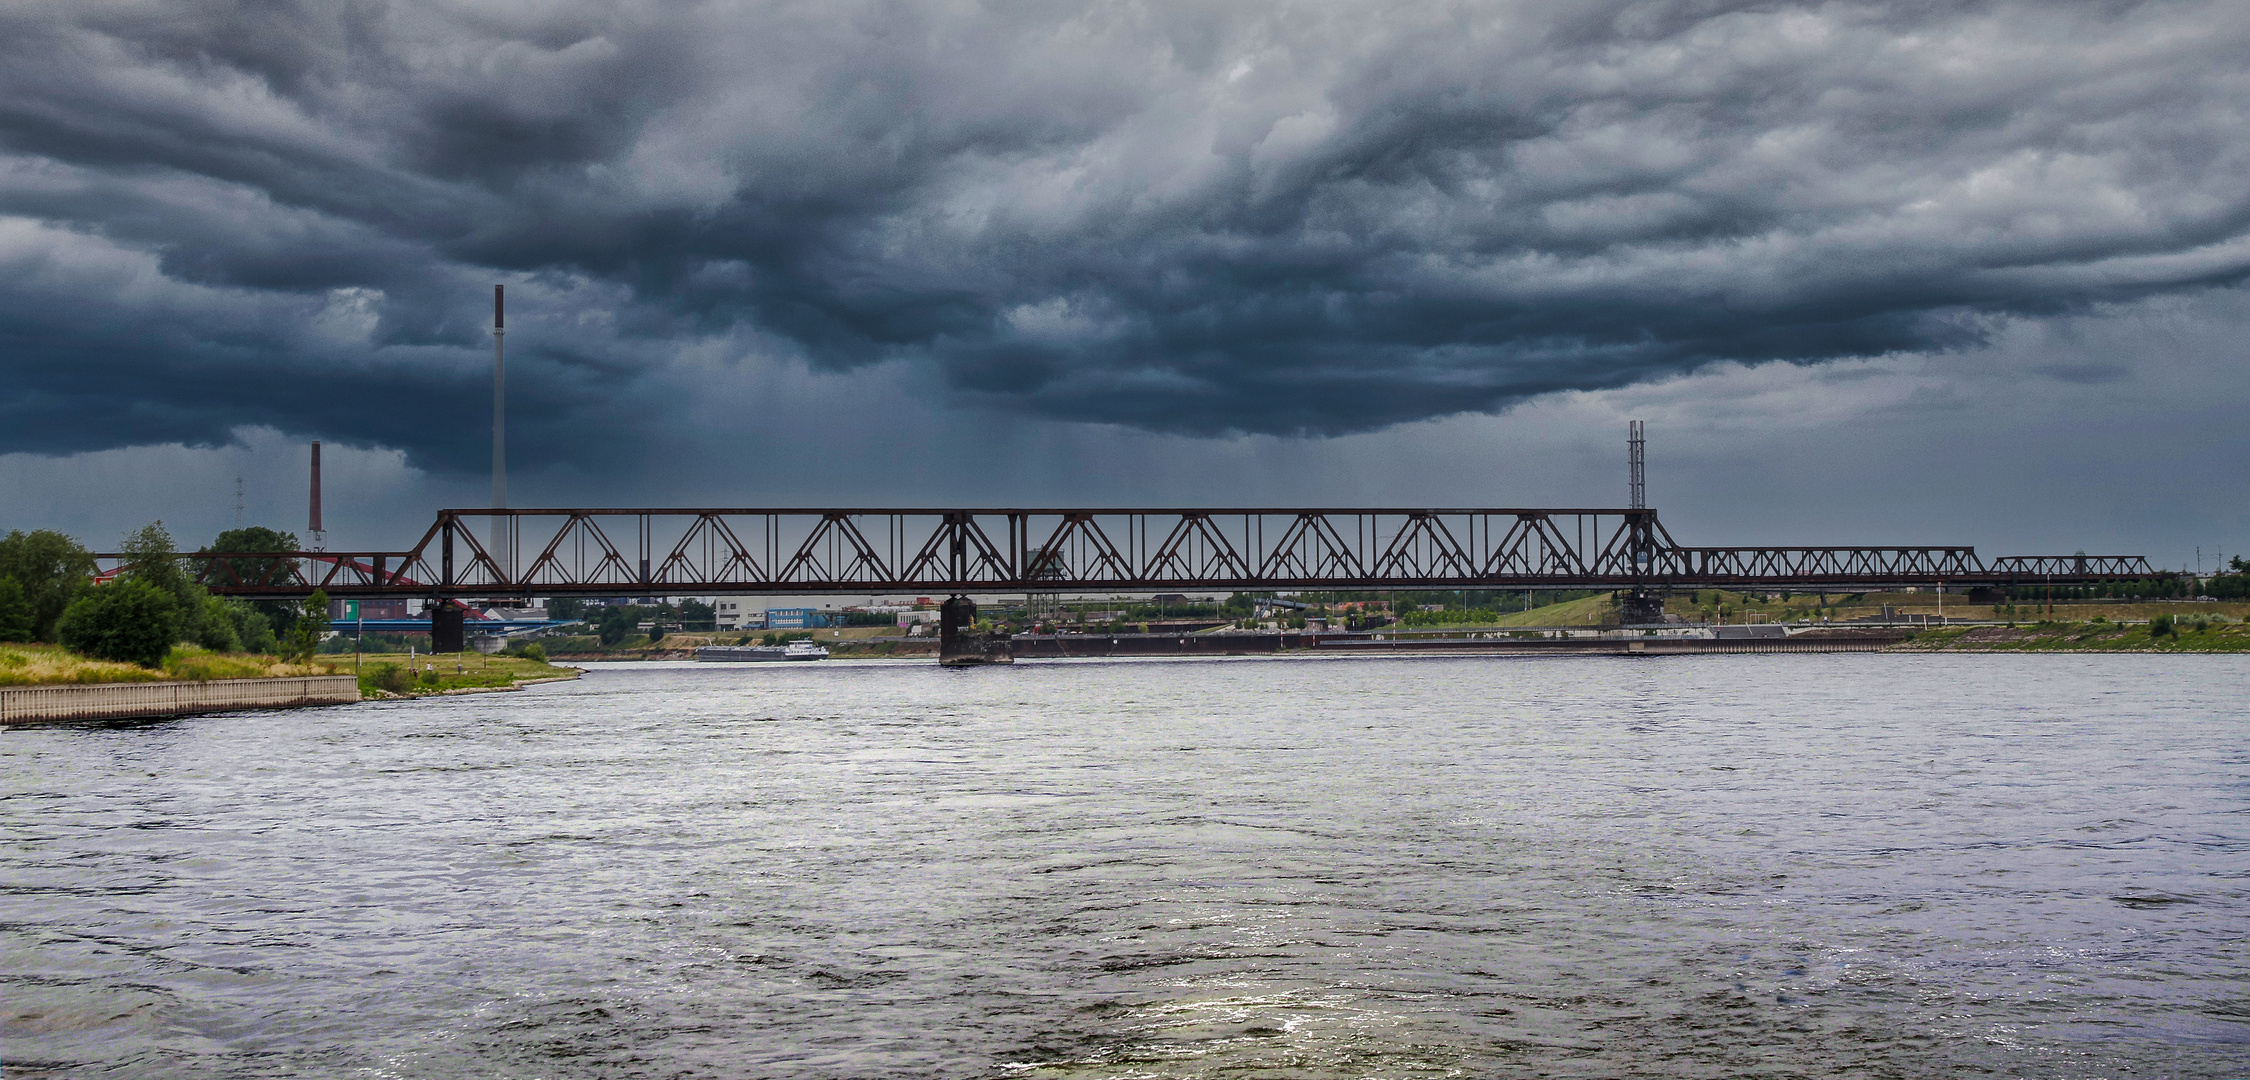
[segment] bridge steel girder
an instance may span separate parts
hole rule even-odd
[[[1865,591],[1895,587],[2078,585],[2165,577],[2139,556],[2011,556],[1982,561],[1971,546],[1689,547],[1675,542],[1650,509],[1580,508],[1374,509],[1370,508],[1056,509],[645,508],[444,510],[418,543],[404,551],[183,553],[180,557],[213,593],[245,597],[300,597],[320,588],[333,597],[465,597],[1064,592],[1608,589],[1646,591],[1699,588]],[[508,551],[488,552],[474,519],[506,518]]]

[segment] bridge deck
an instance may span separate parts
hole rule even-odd
[[[1981,559],[1971,546],[1688,547],[1675,542],[1650,509],[815,509],[445,509],[416,545],[399,551],[186,553],[198,579],[217,594],[291,598],[321,588],[333,597],[459,597],[785,594],[898,594],[1475,589],[1632,589],[1705,588],[1858,591],[1892,587],[2069,585],[2163,577],[2140,556],[2027,556]],[[113,570],[124,557],[102,555]]]

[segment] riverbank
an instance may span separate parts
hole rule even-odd
[[[1971,603],[1967,594],[1931,592],[1805,593],[1784,591],[1767,593],[1698,589],[1665,594],[1665,614],[1689,625],[1760,623],[1824,623],[1828,625],[1914,621],[2083,622],[2099,618],[2114,622],[2144,622],[2157,618],[2238,622],[2250,620],[2250,603],[2235,601],[2072,599],[2041,603],[2030,600]],[[1613,600],[1607,594],[1513,612],[1407,612],[1407,630],[1487,630],[1529,627],[1616,627],[1620,619]],[[1470,614],[1481,616],[1473,621],[1456,620]]]
[[[98,660],[71,653],[58,645],[35,643],[9,643],[0,646],[0,687],[71,685],[307,677],[335,672],[333,663],[292,664],[272,656],[250,653],[217,653],[190,647],[175,648],[159,668],[145,668],[132,664]]]
[[[2185,619],[2172,621],[2170,632],[2158,632],[2156,623],[2118,623],[2105,620],[2081,622],[2042,622],[2025,625],[1932,628],[1894,647],[1897,651],[1956,652],[2049,652],[2230,653],[2250,652],[2250,627],[2240,623],[2224,624]]]
[[[551,660],[563,661],[692,660],[696,649],[708,646],[756,645],[769,636],[785,639],[803,638],[815,641],[840,658],[935,655],[936,637],[906,637],[895,627],[822,628],[810,631],[692,631],[671,633],[653,641],[644,635],[636,635],[607,646],[591,635],[560,635],[537,639]]]
[[[1374,633],[1317,633],[1298,631],[1224,631],[1195,634],[1018,634],[1010,643],[1014,657],[1028,660],[1135,656],[1356,655],[1682,655],[1769,652],[1997,652],[2223,653],[2250,652],[2250,624],[2175,618],[2172,631],[2157,631],[2157,623],[2071,622],[1919,628],[1910,625],[1740,626],[1677,628],[1652,634],[1587,628],[1533,631],[1488,627],[1460,632],[1387,630]],[[936,643],[928,639],[864,638],[826,642],[834,659],[935,659]],[[693,647],[619,651],[562,657],[592,662],[624,660],[693,661]]]
[[[365,698],[375,700],[516,690],[536,683],[573,680],[583,674],[583,669],[525,657],[467,652],[455,654],[370,653],[359,656],[355,664],[346,664],[343,669],[354,674]]]

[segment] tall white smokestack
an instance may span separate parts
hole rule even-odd
[[[1630,509],[1645,509],[1645,445],[1642,420],[1631,420],[1629,424],[1629,487]]]
[[[504,301],[504,285],[496,284],[494,290],[494,338],[492,488],[492,509],[505,509],[507,505],[505,437]],[[512,578],[512,550],[508,541],[508,519],[496,515],[492,522],[490,551],[504,574]]]
[[[507,507],[505,446],[505,386],[503,345],[504,341],[504,285],[495,285],[494,298],[494,337],[495,341],[493,399],[492,508],[503,509]]]

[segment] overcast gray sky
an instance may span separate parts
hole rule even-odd
[[[2245,347],[2250,338],[2250,10],[2240,3],[1555,3],[1221,4],[72,1],[0,7],[0,526],[64,528],[99,546],[158,516],[193,543],[230,524],[238,474],[254,521],[302,528],[305,440],[327,441],[329,520],[336,543],[402,546],[440,505],[480,505],[487,489],[490,285],[509,285],[513,486],[518,505],[853,503],[1617,505],[1625,418],[1650,421],[1651,499],[1683,542],[1972,542],[1988,553],[2115,549],[2192,562],[2195,547],[2250,547]]]

